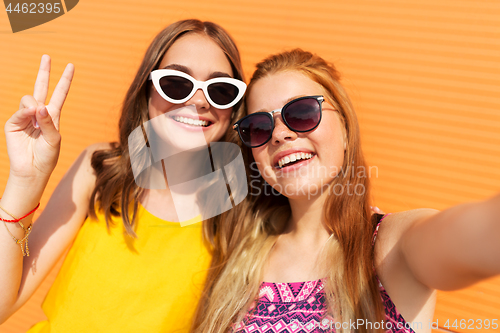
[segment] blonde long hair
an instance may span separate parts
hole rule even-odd
[[[334,316],[336,322],[348,322],[361,318],[371,323],[380,322],[384,317],[383,307],[377,280],[375,275],[372,242],[374,224],[371,219],[369,181],[365,174],[361,177],[357,170],[368,170],[360,146],[360,136],[357,118],[349,98],[339,81],[340,77],[335,67],[318,56],[298,49],[271,56],[259,63],[248,87],[248,94],[258,80],[282,71],[298,71],[321,85],[325,92],[325,99],[337,109],[346,131],[347,144],[341,171],[329,188],[330,192],[323,209],[325,225],[331,236],[325,248],[327,272],[325,282],[327,313]],[[283,232],[291,213],[287,198],[281,195],[266,195],[264,189],[265,183],[256,169],[248,167],[249,182],[258,178],[260,186],[250,185],[250,195],[238,207],[216,219],[216,225],[225,225],[217,230],[215,238],[218,242],[212,243],[218,255],[212,264],[202,298],[198,307],[193,327],[193,332],[226,332],[231,330],[231,326],[244,318],[250,304],[257,299],[265,262],[279,234]],[[248,166],[254,162],[250,149],[241,146]],[[351,188],[338,195],[332,191],[340,185],[344,189]],[[358,195],[348,195],[360,187],[364,191]],[[360,332],[375,331],[359,326],[355,331]],[[223,239],[230,240],[231,244],[220,244]]]

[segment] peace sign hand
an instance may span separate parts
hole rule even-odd
[[[5,126],[7,149],[10,161],[10,175],[29,181],[33,181],[38,179],[47,180],[56,165],[59,154],[61,137],[59,131],[59,123],[61,110],[69,90],[73,76],[74,67],[71,63],[67,65],[52,95],[49,104],[45,105],[48,92],[51,62],[49,55],[43,55],[34,88],[33,96],[27,95],[21,99],[20,108],[7,122]]]

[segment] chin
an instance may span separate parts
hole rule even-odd
[[[302,199],[300,198],[311,199],[309,198],[320,196],[328,192],[328,186],[329,182],[325,180],[310,181],[309,179],[295,179],[294,181],[280,182],[272,185],[273,189],[278,192],[290,199]]]

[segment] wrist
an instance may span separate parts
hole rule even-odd
[[[1,197],[0,204],[11,212],[16,216],[22,216],[33,209],[39,203],[48,180],[44,181],[39,179],[31,180],[23,178],[18,178],[9,176],[3,195]]]
[[[42,188],[42,193],[49,180],[51,174],[45,175],[44,174],[37,176],[28,176],[20,175],[16,173],[11,170],[9,174],[9,179],[8,177],[6,189],[9,186],[17,188],[24,190],[28,190],[28,189],[32,191],[37,188]]]

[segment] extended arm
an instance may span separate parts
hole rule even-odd
[[[429,212],[412,215],[414,219],[402,235],[400,246],[403,257],[409,268],[418,281],[431,288],[446,290],[459,289],[500,273],[500,194],[490,199],[482,202],[459,205],[438,213]]]

